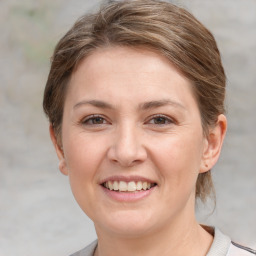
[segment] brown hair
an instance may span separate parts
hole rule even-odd
[[[58,43],[55,49],[52,59],[51,67],[47,83],[45,88],[43,106],[45,112],[53,126],[56,135],[61,143],[61,129],[64,103],[66,91],[72,72],[82,59],[92,53],[95,49],[112,45],[118,45],[131,47],[142,46],[150,48],[155,50],[168,59],[172,63],[191,81],[198,104],[201,115],[203,129],[206,136],[209,127],[216,123],[218,115],[225,112],[224,109],[225,87],[226,79],[219,52],[214,37],[194,16],[184,9],[167,2],[152,0],[133,0],[128,1],[110,1],[102,6],[97,13],[82,16]],[[196,197],[201,198],[204,202],[208,195],[214,195],[214,189],[211,177],[211,171],[199,174],[196,186]]]

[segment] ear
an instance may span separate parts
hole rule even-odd
[[[49,130],[50,136],[55,149],[57,155],[59,160],[59,169],[64,175],[68,175],[68,170],[65,158],[64,153],[61,147],[58,142],[57,138],[52,125],[50,123]]]
[[[218,116],[218,118],[217,122],[215,126],[210,128],[209,130],[209,134],[205,138],[205,142],[202,160],[201,163],[200,173],[203,173],[209,171],[216,163],[219,158],[224,139],[227,129],[227,121],[226,117],[222,114]]]

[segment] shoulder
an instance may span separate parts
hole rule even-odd
[[[250,248],[243,246],[234,242],[231,242],[230,249],[229,247],[228,255],[226,256],[251,256],[256,255],[256,250],[254,250]]]
[[[213,232],[214,238],[212,245],[207,255],[208,256],[251,256],[256,255],[256,251],[247,247],[245,247],[231,241],[230,237],[229,237],[222,233],[219,229],[215,228],[213,228]]]
[[[97,240],[96,240],[83,249],[69,256],[93,256],[94,253],[97,246]]]

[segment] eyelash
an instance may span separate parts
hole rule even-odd
[[[95,120],[99,118],[103,120],[103,121],[107,121],[106,120],[103,116],[99,115],[92,115],[90,116],[89,116],[81,121],[82,124],[85,125],[103,125],[101,124],[92,124],[94,123],[88,124],[89,121],[91,121]]]
[[[91,115],[81,121],[82,124],[85,125],[93,125],[97,126],[98,125],[103,125],[107,123],[102,123],[98,124],[91,123],[89,124],[90,120],[92,122],[96,120],[96,119],[100,119],[104,122],[104,121],[109,122],[107,121],[106,121],[105,117],[104,117],[100,115]],[[162,124],[159,124],[153,123],[153,125],[160,126],[162,126],[175,123],[176,122],[172,119],[164,115],[157,115],[150,117],[150,119],[146,122],[148,123],[152,120],[157,120],[155,119],[160,118],[166,123]]]
[[[174,120],[164,115],[159,115],[161,114],[150,117],[149,121],[159,118],[161,118],[166,122],[168,122],[163,124],[158,124],[154,123],[153,125],[161,126],[170,124],[175,123]]]

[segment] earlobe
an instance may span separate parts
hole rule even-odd
[[[53,127],[50,123],[49,130],[50,136],[55,149],[57,155],[59,160],[59,169],[64,175],[68,175],[68,171],[66,162],[63,151],[61,147],[58,143],[55,132],[54,131]]]
[[[219,157],[223,143],[227,128],[227,122],[226,117],[222,114],[218,116],[218,118],[217,122],[215,126],[209,129],[209,133],[207,137],[206,139],[205,137],[205,142],[203,155],[201,163],[200,173],[206,172],[210,170],[216,163]]]
[[[61,173],[67,176],[68,176],[68,169],[67,168],[66,161],[63,157],[61,160],[60,158],[59,165],[59,169]]]

